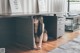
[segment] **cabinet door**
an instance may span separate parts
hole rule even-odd
[[[57,37],[57,17],[53,16],[44,16],[43,19],[44,17],[44,22],[46,30],[47,30],[48,36],[49,39],[53,39]]]
[[[16,30],[17,42],[18,43],[23,46],[25,46],[25,48],[30,49],[28,48],[33,48],[33,42],[34,44],[33,37],[33,33],[34,35],[33,30],[33,21],[31,16],[22,16],[24,17],[20,17],[16,18]]]
[[[10,46],[13,42],[14,43],[16,33],[15,32],[15,20],[12,18],[10,18],[0,17],[0,49],[2,46],[2,48]]]

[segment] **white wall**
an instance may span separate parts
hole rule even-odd
[[[21,0],[21,3],[23,8],[23,12],[26,14],[27,12],[27,14],[32,13],[36,13],[37,11],[37,0]]]
[[[67,12],[67,1],[66,0],[55,0],[53,1],[53,8],[52,9],[53,9],[53,12],[64,12],[64,13]],[[61,14],[57,14],[57,15],[61,15]],[[62,15],[63,15],[63,14]]]
[[[1,0],[0,1],[0,14],[2,14],[2,9]]]
[[[67,1],[65,0],[45,0],[46,5],[46,9],[44,10],[48,9],[47,10],[48,13],[61,12],[66,12],[67,10]],[[37,1],[39,0],[21,0],[21,4],[23,9],[23,12],[28,13],[36,13],[38,9],[37,6]],[[0,11],[1,13],[1,9],[3,13],[8,13],[9,9],[10,9],[8,5],[8,0],[0,0],[0,4],[3,4],[1,5],[0,6]],[[56,14],[59,15],[63,15],[61,14]],[[24,4],[24,2],[25,2],[25,3]],[[43,10],[43,9],[42,8],[42,10]]]
[[[9,5],[8,0],[0,0],[0,13],[2,11],[1,15],[2,14],[7,14],[9,11],[9,7],[8,3]]]
[[[45,0],[46,2],[47,7],[47,11],[48,13],[61,12],[66,13],[67,11],[67,1],[65,0]],[[60,15],[64,15],[63,14],[59,13],[56,14],[60,16]]]
[[[79,21],[78,22],[80,25],[80,15],[78,18]]]

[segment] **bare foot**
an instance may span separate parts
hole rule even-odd
[[[43,47],[39,46],[38,45],[37,49],[41,49]]]
[[[38,46],[34,45],[34,49],[37,49],[37,47]]]

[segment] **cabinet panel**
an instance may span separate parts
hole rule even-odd
[[[57,17],[55,16],[44,16],[43,19],[44,17],[44,21],[45,27],[48,33],[48,38],[51,39],[55,39],[57,36]]]
[[[16,30],[17,42],[18,43],[22,45],[25,45],[25,49],[26,47],[29,48],[33,48],[33,42],[34,44],[33,37],[34,37],[33,34],[34,36],[33,30],[34,32],[33,27],[33,21],[31,16],[25,16],[17,18],[16,19]]]
[[[60,17],[59,19],[58,17],[57,26],[57,37],[59,37],[63,35],[64,35],[65,31],[64,28],[65,30],[65,18],[64,17]]]
[[[0,20],[0,49],[2,47],[3,48],[9,46],[13,43],[14,43],[15,39],[15,34],[16,36],[15,29],[15,20],[12,18],[1,17]]]

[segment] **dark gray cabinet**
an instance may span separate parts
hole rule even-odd
[[[33,16],[1,16],[0,19],[0,48],[4,48],[9,46],[12,45],[18,45],[20,48],[33,49],[34,39],[33,41],[34,35],[34,27],[33,20]],[[63,31],[64,27],[63,21],[64,23],[63,19],[64,20],[62,17],[52,16],[43,16],[45,26],[45,30],[46,29],[48,34],[48,38],[52,40],[52,39],[56,39],[64,34],[64,29]]]
[[[51,16],[43,16],[44,20],[45,28],[47,31],[48,35],[48,39],[56,39],[57,35],[57,17]]]
[[[5,47],[9,46],[14,42],[15,38],[15,27],[14,29],[15,25],[15,20],[14,19],[9,17],[10,18],[4,17],[0,17],[0,49],[1,47]]]
[[[33,30],[34,32],[33,27],[33,23],[32,16],[16,16],[18,17],[14,16],[1,16],[0,19],[0,48],[8,48],[10,46],[19,44],[21,46],[19,47],[24,46],[26,47],[24,48],[33,48],[33,42],[34,44],[33,37],[34,33]]]
[[[32,18],[33,20],[32,16],[22,16],[24,17],[20,17],[16,18],[16,34],[17,38],[16,36],[17,40],[16,38],[16,43],[21,44],[23,46],[25,46],[25,48],[33,48],[33,43],[34,43],[33,39],[34,35],[33,37],[34,33],[33,26],[33,22]]]
[[[64,23],[65,25],[65,18],[64,17],[52,16],[43,16],[44,20],[45,27],[48,33],[48,38],[51,39],[56,39],[61,36],[64,35],[65,31],[64,32],[65,27]]]

